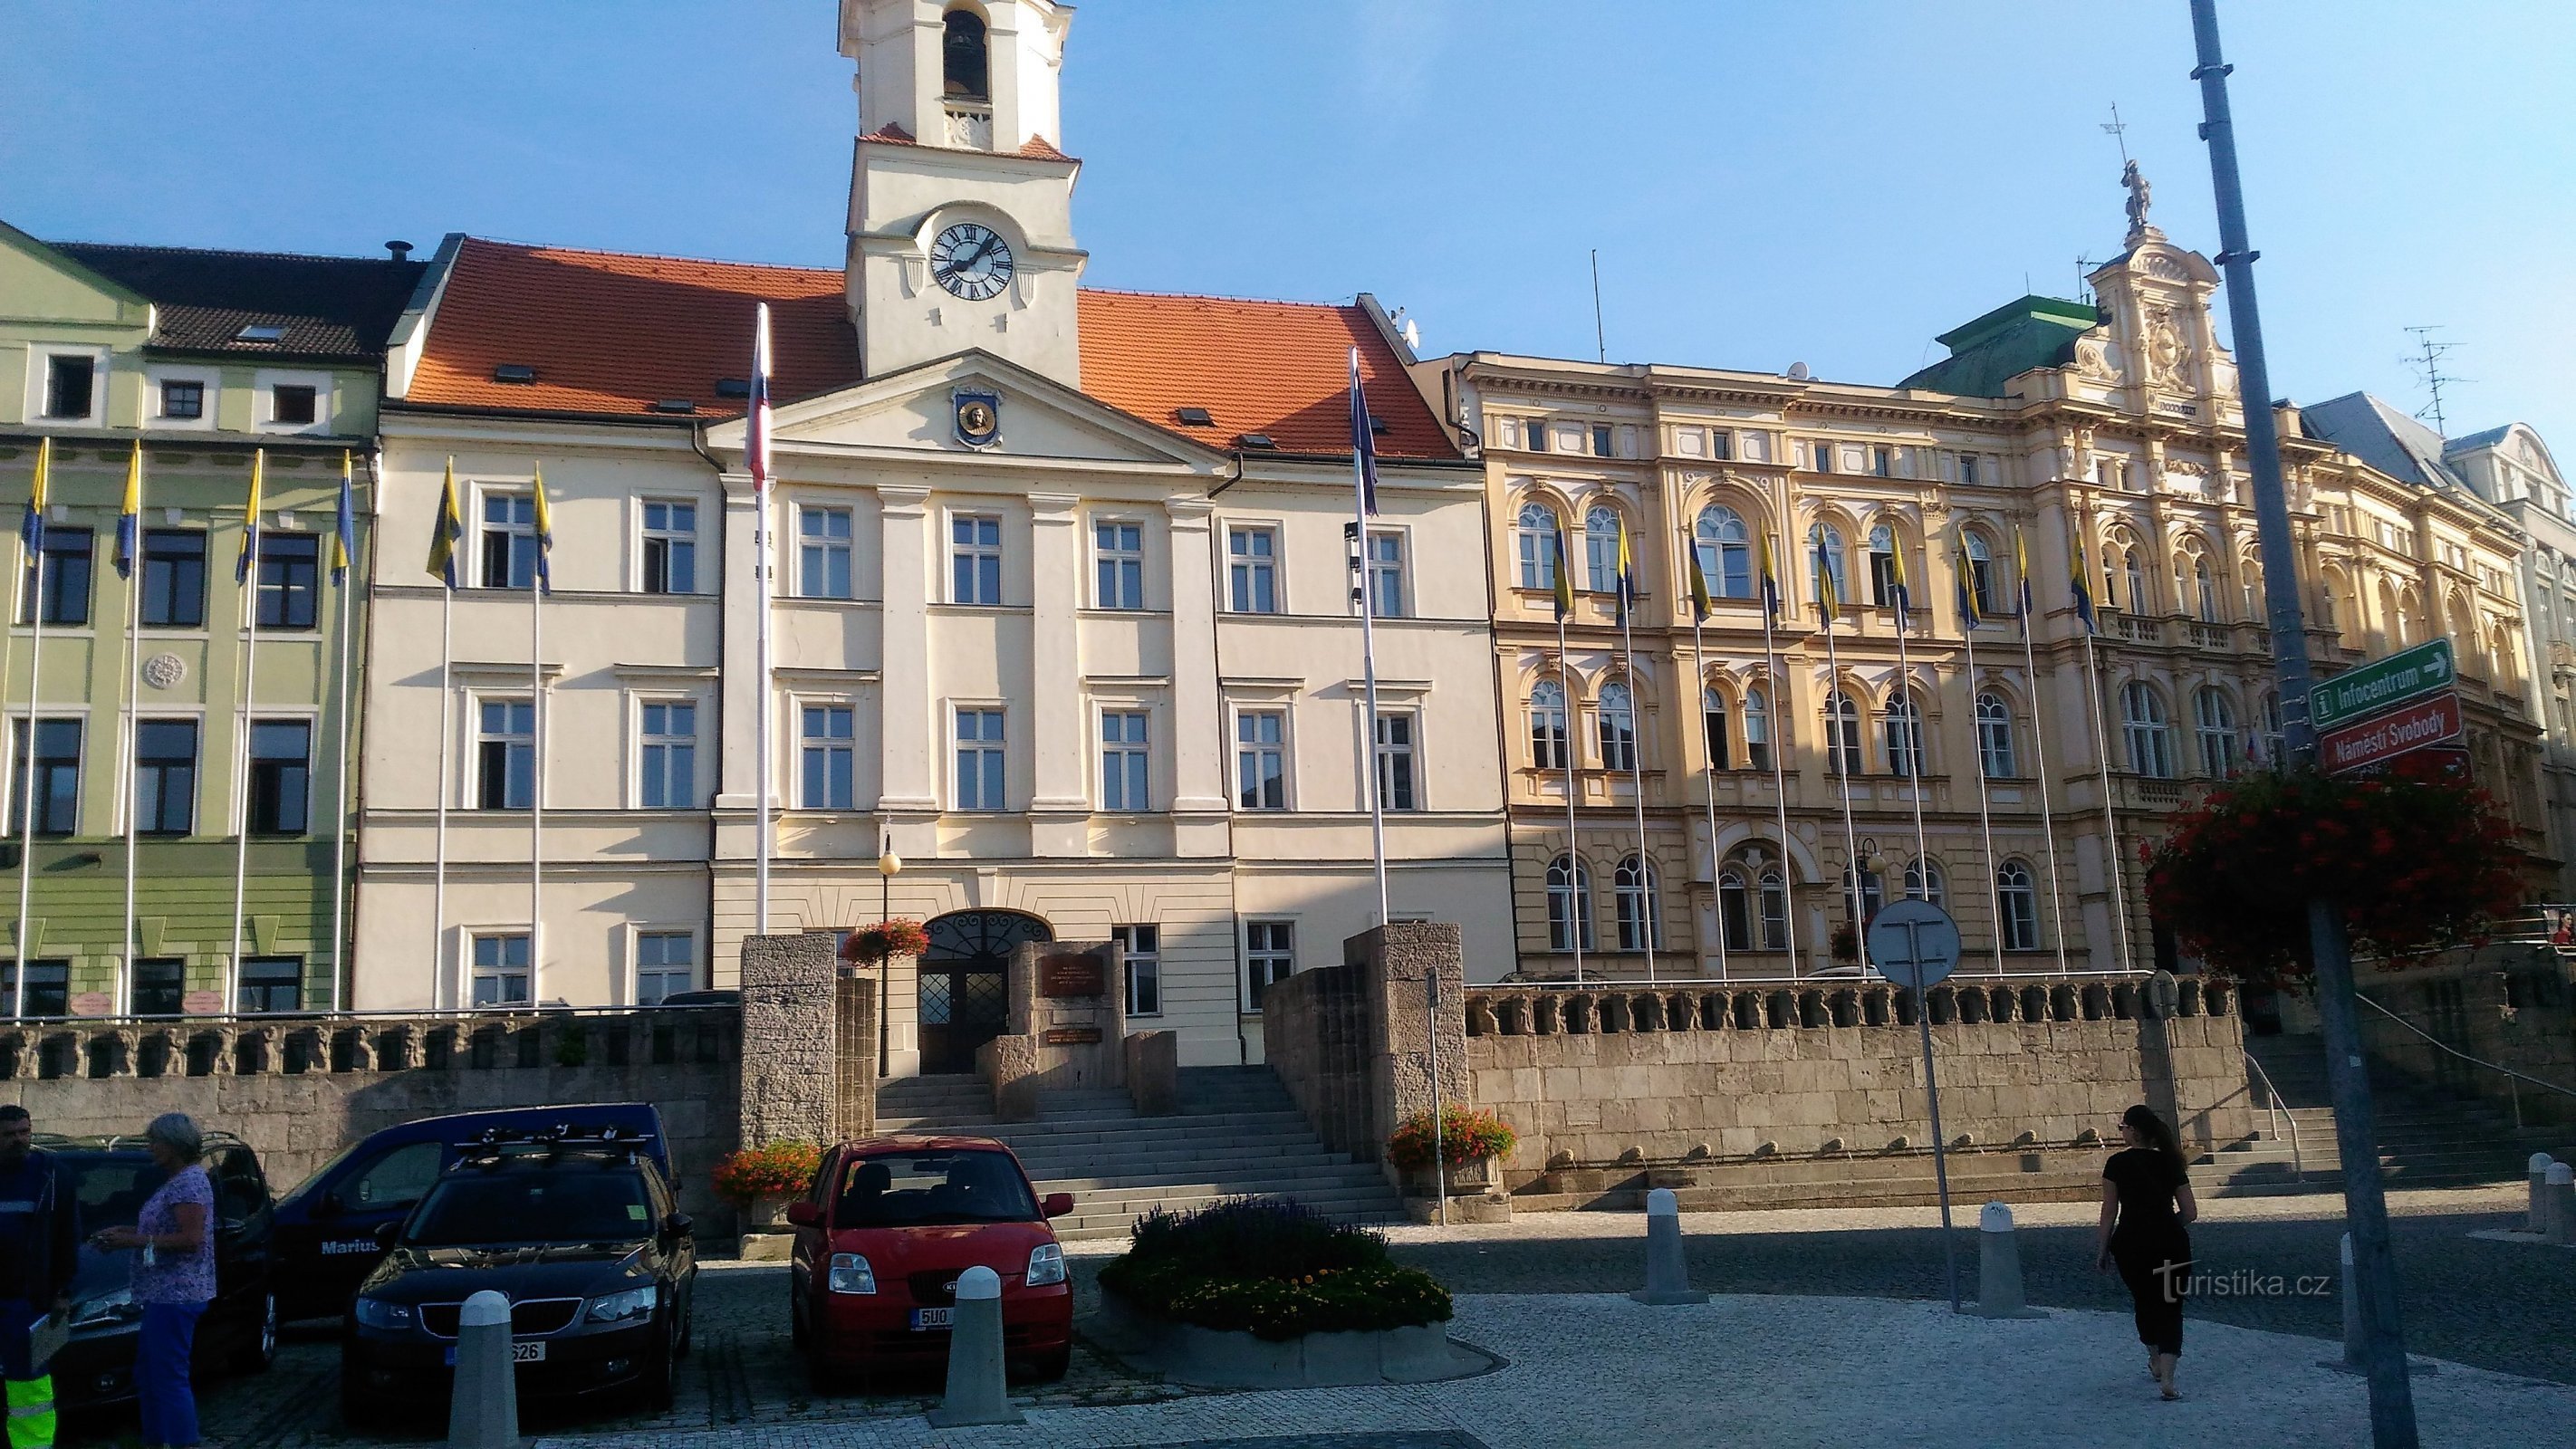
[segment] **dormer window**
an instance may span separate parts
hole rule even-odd
[[[949,98],[983,100],[989,98],[987,26],[983,18],[970,10],[960,8],[948,11],[944,18],[945,31],[943,53],[944,93]]]

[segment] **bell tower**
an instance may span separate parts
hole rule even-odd
[[[1072,6],[1049,0],[840,0],[839,49],[857,63],[858,128],[847,227],[846,294],[866,376],[876,378],[978,347],[1076,388],[1080,386],[1075,290],[1087,256],[1073,243],[1069,202],[1080,165],[1060,150],[1059,79]]]

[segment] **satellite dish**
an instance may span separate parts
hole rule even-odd
[[[1418,353],[1421,346],[1421,337],[1418,325],[1412,318],[1406,318],[1401,325],[1400,333],[1408,349]]]
[[[1802,360],[1791,364],[1786,373],[1787,378],[1797,380],[1807,380],[1810,376],[1809,368]]]

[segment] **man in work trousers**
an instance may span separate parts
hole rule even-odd
[[[56,1431],[55,1398],[50,1374],[30,1362],[31,1332],[42,1319],[68,1313],[68,1289],[77,1265],[77,1226],[74,1205],[62,1199],[59,1175],[51,1155],[32,1149],[32,1120],[23,1105],[0,1103],[0,1375],[6,1378],[8,1449],[52,1449]]]

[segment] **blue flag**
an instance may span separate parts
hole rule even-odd
[[[1355,484],[1362,513],[1373,516],[1378,512],[1376,456],[1373,439],[1373,430],[1362,383],[1358,348],[1354,345],[1349,351],[1349,394],[1350,422],[1355,458]]]
[[[40,440],[28,500],[22,518],[21,534],[23,566],[31,570],[39,569],[44,545],[45,519],[51,460],[51,441],[49,437]]]
[[[343,471],[337,496],[330,573],[331,581],[335,587],[345,586],[355,543],[353,485],[352,477],[353,463],[349,452],[344,450]]]

